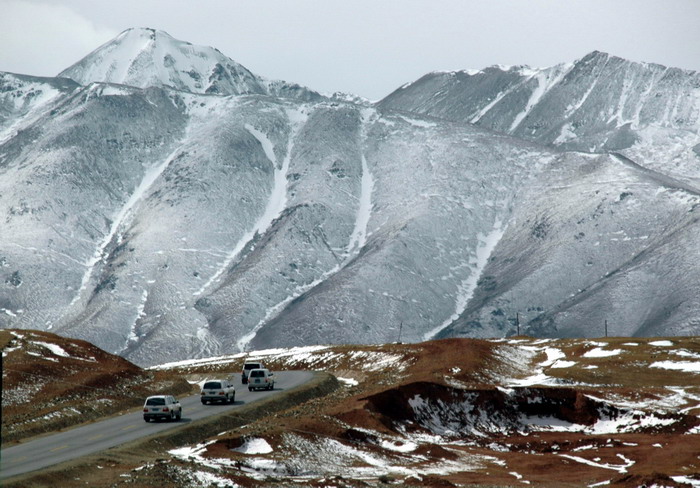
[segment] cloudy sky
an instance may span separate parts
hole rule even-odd
[[[599,50],[630,59],[700,71],[700,0],[255,0],[0,0],[0,71],[52,77],[128,27],[149,27],[164,30],[177,39],[214,47],[260,76],[300,83],[326,93],[345,91],[375,100],[430,71],[480,68],[496,64],[543,67],[580,58],[590,51]]]

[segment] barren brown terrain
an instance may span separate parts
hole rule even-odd
[[[152,372],[146,371],[118,356],[109,354],[87,342],[63,338],[54,334],[41,331],[0,330],[0,342],[3,351],[2,446],[40,434],[48,433],[142,406],[146,396],[163,392],[188,393],[194,391],[191,385],[182,378],[166,372]]]
[[[547,340],[522,337],[500,340],[453,339],[414,344],[391,344],[375,346],[328,346],[262,351],[166,365],[146,371],[133,367],[128,385],[168,378],[175,386],[179,377],[194,383],[207,377],[237,374],[245,357],[258,357],[275,370],[306,369],[331,372],[340,384],[307,401],[276,404],[275,408],[258,407],[236,427],[187,441],[165,442],[160,452],[134,447],[134,456],[103,454],[97,466],[74,465],[61,471],[62,486],[243,486],[434,486],[651,487],[700,486],[700,339],[678,337],[658,339],[623,338]],[[3,400],[18,387],[17,377],[4,372]],[[39,475],[27,478],[22,486],[49,486],[49,480]],[[18,348],[5,356],[6,367],[14,369],[22,350]],[[129,365],[113,358],[111,371],[128,376]],[[31,373],[45,360],[24,358]],[[72,408],[80,409],[80,393],[67,397]]]

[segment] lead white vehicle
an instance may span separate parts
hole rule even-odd
[[[201,403],[204,404],[216,402],[227,403],[233,403],[235,400],[235,386],[228,380],[211,379],[204,382],[201,391]]]
[[[249,371],[248,380],[248,387],[249,391],[261,389],[265,389],[270,390],[274,389],[275,379],[274,374],[270,370],[266,369],[253,369]]]
[[[163,419],[172,421],[181,419],[182,413],[182,408],[178,400],[169,395],[157,395],[155,396],[151,396],[146,399],[143,410],[143,417],[146,422],[150,422],[152,420]]]

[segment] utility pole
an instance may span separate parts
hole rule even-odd
[[[402,322],[400,322],[400,326],[399,331],[397,344],[401,344],[402,324],[403,326]]]
[[[606,318],[605,323],[605,337],[608,337],[608,322]]]
[[[516,312],[516,319],[517,335],[520,336],[520,329],[519,316],[519,312]]]

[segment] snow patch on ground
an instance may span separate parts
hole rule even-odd
[[[406,122],[414,126],[422,128],[432,128],[437,126],[437,124],[433,122],[430,122],[425,120],[421,120],[404,116],[399,116],[399,118],[400,118]]]
[[[250,455],[265,454],[271,453],[273,450],[272,448],[266,440],[261,438],[254,438],[246,441],[242,446],[238,448],[232,449],[232,451]]]
[[[509,347],[498,351],[499,356],[504,359],[508,359],[516,366],[518,370],[525,372],[531,372],[530,376],[522,378],[505,378],[501,381],[508,387],[521,387],[537,385],[560,385],[560,380],[551,377],[544,373],[545,368],[559,368],[568,367],[568,361],[562,361],[566,356],[561,350],[551,347],[544,347],[520,345],[516,345],[516,347]],[[547,359],[540,363],[532,364],[534,357],[545,352]]]
[[[610,357],[618,355],[623,352],[621,349],[607,350],[600,348],[595,348],[590,350],[583,354],[583,357],[590,358],[597,358]]]
[[[304,472],[304,476],[292,476],[293,479],[300,481],[326,476],[341,476],[347,479],[358,480],[370,480],[386,475],[420,478],[427,475],[445,475],[455,472],[480,469],[487,466],[488,456],[470,455],[450,447],[448,443],[442,443],[444,448],[455,454],[455,460],[435,460],[427,463],[425,456],[410,454],[417,448],[418,442],[401,439],[394,441],[382,440],[380,447],[384,447],[385,453],[370,452],[365,450],[359,445],[347,445],[335,439],[321,438],[310,439],[293,434],[285,436],[286,449],[292,453],[288,463],[290,470]]]
[[[240,485],[232,483],[231,480],[218,476],[213,473],[206,471],[197,471],[193,473],[194,479],[198,480],[199,486],[208,488],[212,486],[219,488],[236,488],[240,487]]]
[[[700,479],[696,478],[692,478],[688,476],[671,476],[671,477],[675,482],[683,484],[684,483],[689,485],[694,488],[700,488]]]
[[[574,366],[578,363],[574,361],[556,361],[556,362],[552,364],[551,368],[569,368]]]
[[[657,368],[679,371],[694,373],[700,373],[700,362],[678,361],[658,361],[651,364],[650,367]]]
[[[604,463],[587,459],[582,457],[565,454],[561,454],[559,455],[566,458],[580,463],[604,469],[614,470],[622,474],[626,473],[629,468],[635,464],[634,461],[627,458],[620,454],[616,455],[624,462],[622,464],[618,464]]]
[[[349,378],[337,377],[338,381],[348,386],[356,386],[360,383],[358,381],[352,378]]]

